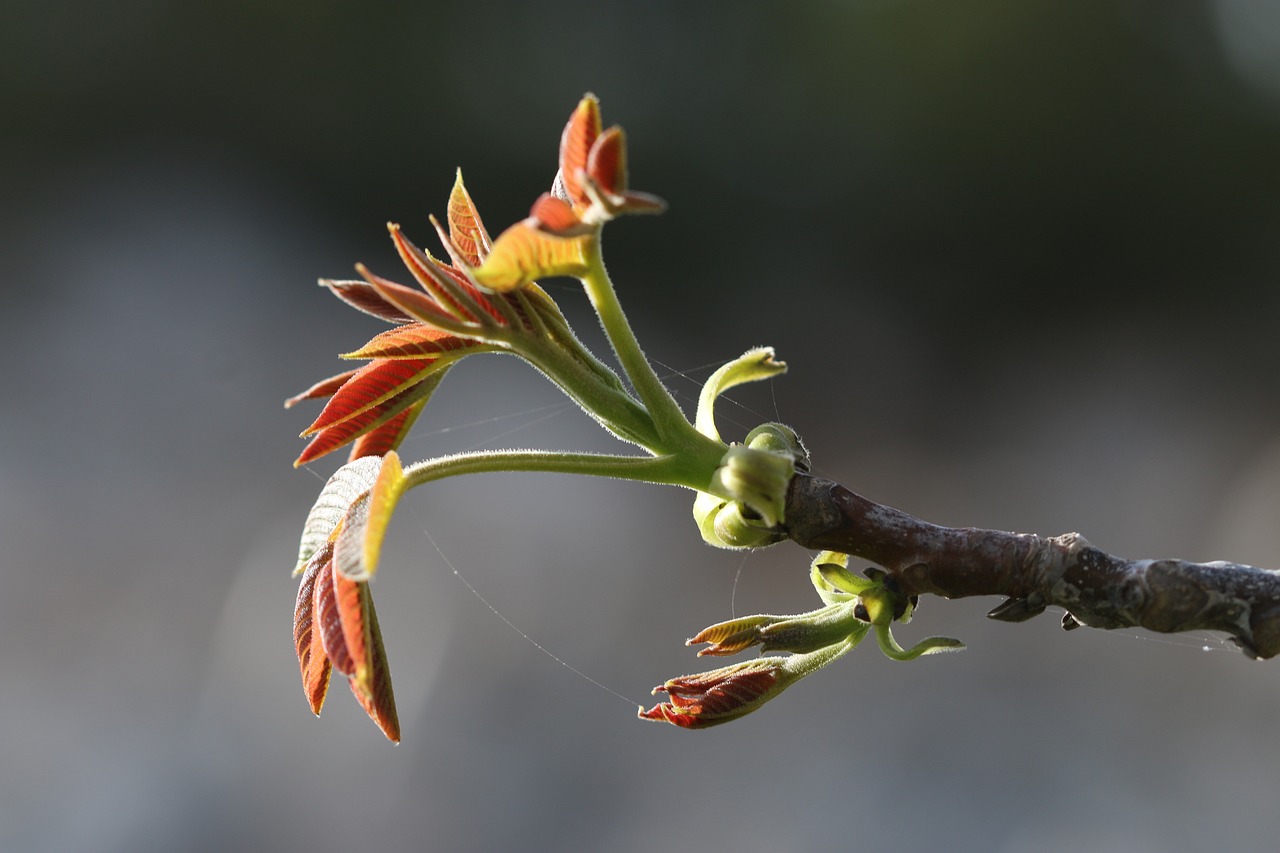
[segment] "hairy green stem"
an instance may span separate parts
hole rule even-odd
[[[643,352],[625,315],[604,265],[598,239],[593,241],[587,261],[587,269],[582,279],[587,293],[618,359],[657,428],[659,437],[670,441],[692,431],[691,425],[669,391],[662,383]]]
[[[703,480],[707,475],[704,464],[681,455],[645,457],[566,452],[501,450],[463,453],[419,462],[404,469],[407,489],[440,479],[469,474],[520,471],[559,473],[606,477],[665,485],[681,486],[696,490],[702,488]]]

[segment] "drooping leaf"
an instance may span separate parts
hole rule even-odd
[[[349,459],[353,460],[368,456],[381,456],[391,450],[398,448],[425,406],[427,400],[420,399],[380,426],[374,428],[362,435],[353,442]],[[432,378],[437,384],[444,375],[446,368]]]
[[[367,497],[362,497],[353,503],[344,517],[341,530],[336,540],[333,559],[336,571],[347,578],[359,581],[366,581],[372,578],[376,570],[385,533],[396,506],[405,489],[406,482],[398,455],[393,450],[383,457],[379,473]]]
[[[301,393],[286,400],[284,404],[285,408],[289,408],[304,400],[310,399],[327,398],[331,396],[358,371],[354,369],[328,378],[317,383]]]
[[[315,588],[323,566],[328,573],[332,557],[332,542],[326,542],[325,546],[315,553],[307,563],[302,575],[295,605],[294,624],[294,639],[304,691],[313,714],[319,715],[326,697],[333,665],[324,650],[320,629],[315,617]]]
[[[323,649],[333,668],[342,674],[350,676],[355,671],[355,663],[347,645],[335,583],[336,574],[331,560],[324,563],[317,577],[314,593],[314,620],[320,631]]]
[[[625,135],[622,129],[615,125],[602,133],[591,147],[585,168],[589,176],[606,192],[612,195],[621,195],[627,188],[628,182]]]
[[[461,168],[456,173],[455,182],[449,197],[447,219],[449,227],[449,236],[470,266],[478,266],[487,254],[491,242],[486,230],[463,182]]]
[[[386,300],[366,281],[346,280],[341,281],[321,279],[320,284],[326,287],[336,296],[344,302],[362,312],[392,323],[405,323],[410,322],[414,319],[398,307]]]
[[[588,206],[590,201],[584,190],[578,173],[586,169],[588,157],[591,147],[601,132],[601,121],[598,99],[591,93],[584,96],[571,116],[562,133],[559,157],[561,178],[568,196],[575,208]]]
[[[386,425],[412,406],[428,399],[438,386],[451,363],[442,363],[440,369],[374,408],[340,422],[317,433],[295,462],[295,467],[312,461]]]
[[[330,399],[321,413],[301,436],[306,437],[327,428],[365,413],[416,384],[441,367],[435,358],[412,359],[378,359],[359,369]]]
[[[354,678],[349,680],[352,691],[359,703],[388,739],[395,743],[400,743],[400,730],[389,668],[376,611],[371,596],[367,600],[367,620],[370,627],[370,643],[368,653],[370,675],[366,694]]]
[[[363,458],[348,463],[339,468],[323,486],[304,523],[294,575],[300,574],[312,556],[327,543],[351,504],[361,495],[369,491],[376,479],[381,467],[381,458]]]

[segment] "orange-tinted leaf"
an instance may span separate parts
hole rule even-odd
[[[602,133],[596,140],[590,150],[585,168],[590,177],[605,191],[612,195],[619,195],[627,189],[628,178],[627,171],[625,134],[621,128],[615,125]]]
[[[366,412],[416,384],[438,368],[435,357],[414,359],[378,359],[359,369],[331,398],[320,415],[301,436],[305,437]]]
[[[363,692],[355,679],[348,679],[352,691],[359,703],[388,739],[395,743],[400,743],[400,730],[390,673],[376,611],[371,596],[367,601],[367,620],[370,627],[369,665],[370,677],[367,694]]]
[[[367,692],[370,679],[369,652],[371,627],[367,617],[370,599],[367,583],[351,580],[338,571],[335,563],[332,570],[332,579],[335,605],[339,619],[346,652],[350,661],[350,669],[344,673],[351,676],[361,690]]]
[[[363,281],[347,281],[321,280],[321,284],[326,287],[340,299],[356,309],[389,322],[398,323],[409,323],[414,319],[397,306],[389,302],[383,297],[369,284]]]
[[[413,404],[381,425],[373,429],[356,439],[352,446],[349,459],[353,460],[370,456],[381,456],[391,450],[398,448],[425,406],[427,401],[423,399]],[[444,369],[434,377],[443,377]]]
[[[295,462],[295,467],[308,463],[353,441],[370,432],[383,426],[414,404],[427,399],[434,391],[445,374],[448,364],[443,364],[437,372],[429,374],[421,381],[376,407],[320,431]]]
[[[484,287],[500,292],[508,292],[542,277],[583,275],[586,270],[586,251],[591,235],[564,237],[549,233],[538,228],[527,219],[510,227],[497,238],[489,255],[484,263],[473,271],[473,276]]]
[[[762,615],[745,617],[720,623],[710,626],[686,641],[686,645],[710,644],[708,648],[699,650],[697,656],[725,656],[735,654],[761,642],[760,635],[760,628],[778,621],[778,617]]]
[[[550,193],[544,193],[535,202],[530,211],[531,217],[536,220],[542,229],[562,236],[585,233],[590,228],[583,225],[568,203]]]
[[[487,253],[490,245],[490,240],[477,211],[464,185],[460,168],[449,198],[447,218],[450,238],[460,251],[470,267],[479,265]]]
[[[412,323],[380,333],[359,349],[341,356],[348,359],[398,359],[432,357],[464,350],[472,350],[483,346],[479,341],[460,337],[421,323]]]
[[[327,572],[332,556],[333,544],[327,543],[308,562],[302,576],[295,605],[294,624],[294,638],[304,691],[313,713],[319,715],[327,693],[332,667],[330,660],[324,650],[320,630],[315,618],[315,587],[323,565]]]
[[[455,316],[447,312],[429,295],[375,275],[362,265],[357,265],[357,269],[378,294],[416,320],[445,329],[459,327],[462,322]]]
[[[303,571],[310,558],[329,542],[334,531],[353,502],[373,486],[381,467],[381,459],[360,459],[343,465],[328,479],[308,514],[300,541],[297,561],[294,571],[295,576]]]
[[[322,650],[333,669],[348,676],[350,686],[360,704],[392,741],[399,742],[400,736],[389,671],[379,625],[367,584],[347,580],[334,571],[332,560],[325,560],[316,574],[313,609],[314,617],[312,631],[319,634]]]
[[[346,636],[343,629],[341,613],[338,602],[332,560],[325,562],[318,572],[314,592],[315,597],[313,609],[315,623],[320,630],[323,650],[330,661],[333,668],[344,675],[350,675],[355,669],[355,663],[346,644]]]
[[[598,101],[593,94],[587,93],[580,102],[566,125],[562,134],[559,157],[561,179],[569,199],[575,208],[589,206],[590,200],[586,195],[578,176],[579,171],[586,169],[590,149],[601,131],[601,120]]]
[[[444,311],[464,321],[476,320],[474,305],[467,305],[460,296],[457,281],[450,276],[445,267],[406,238],[397,224],[388,223],[388,228],[399,255],[414,277]]]
[[[290,408],[297,403],[308,399],[327,398],[331,396],[358,371],[353,369],[321,381],[299,394],[285,401],[284,408]]]
[[[472,266],[436,218],[432,215],[429,220],[435,229],[439,238],[449,254],[455,266],[441,265],[440,270],[453,281],[465,296],[468,303],[477,307],[484,313],[507,326],[509,318],[491,301],[491,297],[475,286],[467,273],[461,270],[472,270]]]

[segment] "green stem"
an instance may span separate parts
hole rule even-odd
[[[582,279],[587,293],[618,359],[644,405],[650,413],[660,438],[684,444],[686,435],[694,432],[688,420],[670,393],[657,376],[642,350],[628,322],[604,265],[598,238],[593,241],[587,261],[587,269]]]
[[[683,486],[695,490],[703,487],[711,472],[695,460],[677,455],[642,457],[566,452],[501,450],[464,453],[419,462],[404,469],[406,490],[429,482],[459,475],[513,471],[529,471],[597,476],[667,485]]]
[[[591,370],[591,366],[574,357],[559,343],[549,344],[542,340],[517,342],[517,352],[559,386],[561,390],[606,429],[623,440],[636,444],[657,455],[663,450],[658,431],[648,412],[624,391],[606,384],[600,375]]]

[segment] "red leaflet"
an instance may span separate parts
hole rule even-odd
[[[392,323],[407,323],[414,319],[397,306],[387,301],[369,283],[362,281],[340,281],[322,280],[321,284],[326,287],[344,302],[360,311]]]
[[[359,703],[388,739],[395,743],[400,743],[400,731],[389,669],[376,612],[371,596],[367,600],[367,619],[370,630],[369,661],[370,678],[367,685],[368,693],[363,692],[354,679],[349,681],[352,691]]]
[[[388,359],[422,358],[440,355],[462,349],[473,348],[479,345],[477,341],[462,338],[421,323],[412,323],[380,333],[359,349],[342,355],[343,358]]]
[[[447,217],[450,238],[460,251],[469,266],[478,266],[483,260],[490,245],[490,240],[478,213],[463,183],[461,171],[459,168],[449,199]]]
[[[354,369],[321,381],[299,394],[285,401],[284,405],[287,409],[304,400],[326,398],[331,396],[358,371]]]
[[[601,120],[598,101],[593,94],[587,94],[580,102],[566,125],[562,134],[559,157],[561,178],[566,192],[575,209],[589,207],[590,200],[583,189],[578,173],[586,169],[589,151],[601,131]]]
[[[704,728],[729,721],[745,715],[786,687],[788,682],[779,680],[780,668],[777,659],[761,659],[699,674],[678,677],[654,688],[654,693],[668,692],[670,700],[638,714],[643,719],[662,721],[686,728]]]
[[[295,467],[306,464],[364,435],[389,423],[397,416],[416,403],[423,402],[434,392],[445,372],[445,366],[376,407],[321,430],[294,463]],[[352,459],[360,457],[353,454]]]
[[[334,580],[336,575],[331,559],[324,562],[319,571],[314,588],[314,618],[319,628],[323,649],[335,670],[345,675],[350,675],[354,670],[354,663],[347,647],[337,600]]]
[[[627,172],[625,135],[621,128],[615,125],[602,133],[591,147],[585,168],[590,177],[606,192],[613,195],[621,195],[627,188]]]
[[[389,222],[388,228],[400,257],[418,282],[445,311],[463,320],[474,321],[476,318],[470,307],[457,298],[458,281],[446,272],[446,267],[416,246],[403,235],[398,225]]]
[[[369,456],[382,456],[398,447],[409,431],[426,404],[427,400],[419,400],[381,425],[370,430],[355,440],[352,446],[349,458],[351,460]],[[437,384],[447,368],[435,375]]]
[[[569,235],[583,232],[582,224],[568,203],[550,193],[543,193],[535,202],[531,209],[530,214],[543,229],[559,235]]]
[[[436,369],[435,358],[414,359],[377,359],[359,369],[331,398],[320,415],[301,436],[305,437],[364,413],[419,382]]]
[[[376,614],[367,583],[348,580],[334,570],[329,543],[327,558],[319,551],[305,572],[299,592],[299,605],[295,612],[295,643],[298,650],[305,690],[313,711],[319,714],[329,679],[330,668],[348,676],[350,686],[360,704],[391,741],[399,742],[400,734],[389,670]],[[310,618],[299,619],[297,614],[308,610],[302,600],[311,595]]]
[[[319,716],[328,688],[332,667],[330,660],[324,650],[320,628],[315,619],[315,591],[318,577],[329,578],[333,546],[331,542],[313,556],[306,566],[300,584],[295,607],[294,624],[294,639],[305,694],[313,713]]]

